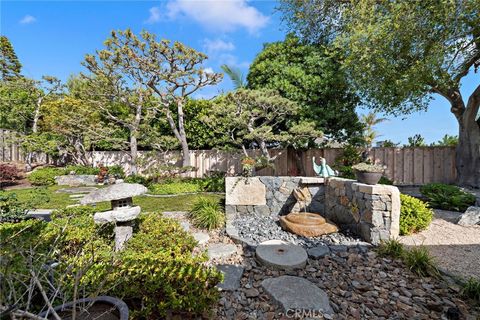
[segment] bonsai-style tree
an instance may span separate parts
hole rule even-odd
[[[141,123],[141,116],[146,109],[166,117],[173,134],[181,146],[183,157],[182,166],[190,166],[189,149],[185,129],[184,107],[187,102],[187,98],[205,86],[216,84],[222,79],[222,74],[205,72],[202,65],[207,56],[178,42],[171,42],[167,40],[157,41],[155,35],[145,31],[138,37],[129,29],[124,31],[112,32],[112,36],[105,43],[107,49],[97,52],[97,57],[87,56],[86,65],[93,74],[99,84],[106,83],[110,89],[111,99],[115,98],[135,110],[134,115],[128,125],[132,127],[132,138],[137,135],[136,123]]]
[[[9,40],[6,36],[0,36],[0,77],[1,81],[6,81],[14,79],[20,77],[20,74],[22,66],[16,54],[12,45]]]
[[[275,90],[256,90],[240,89],[218,99],[218,106],[213,110],[212,115],[205,118],[205,123],[209,124],[213,130],[220,127],[224,134],[224,138],[242,149],[246,157],[248,157],[247,148],[252,147],[259,149],[266,163],[274,161],[277,156],[270,156],[269,149],[288,146],[299,147],[305,146],[311,137],[319,137],[323,134],[316,130],[313,123],[304,121],[298,122],[289,120],[299,112],[299,105],[294,102],[280,96]],[[216,126],[220,121],[224,126]]]
[[[395,115],[404,114],[426,109],[434,93],[442,96],[449,104],[451,112],[459,123],[459,141],[457,146],[456,163],[459,184],[480,187],[480,85],[477,78],[473,80],[473,89],[467,98],[466,92],[460,90],[462,81],[467,75],[477,71],[480,64],[480,6],[478,0],[452,1],[409,1],[365,0],[340,2],[333,0],[309,0],[305,1],[283,0],[280,6],[286,21],[305,41],[312,43],[326,43],[335,45],[344,52],[346,58],[344,64],[349,77],[366,102],[375,110]]]

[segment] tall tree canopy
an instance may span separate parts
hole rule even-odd
[[[301,43],[298,37],[290,34],[284,41],[267,44],[254,60],[250,68],[248,76],[248,87],[255,89],[266,88],[278,91],[281,96],[296,102],[301,107],[298,117],[314,121],[318,130],[322,130],[327,137],[342,141],[354,137],[358,137],[362,130],[362,126],[355,111],[358,102],[358,98],[347,81],[345,73],[341,68],[339,50],[329,50],[326,46],[316,45],[306,45]]]
[[[471,72],[476,72],[480,64],[480,0],[426,0],[422,1],[382,0],[362,0],[341,2],[334,0],[283,0],[280,7],[288,24],[305,40],[311,43],[331,43],[346,53],[345,66],[348,71],[349,77],[362,95],[364,101],[376,110],[397,115],[425,109],[432,98],[432,94],[440,94],[450,105],[450,110],[459,123],[459,139],[456,162],[459,184],[480,187],[480,120],[478,116],[480,101],[480,86],[478,80],[469,96],[464,96],[460,90],[462,79]]]
[[[18,59],[13,47],[9,40],[6,36],[0,36],[0,76],[2,81],[10,80],[19,77],[21,71],[22,65]]]

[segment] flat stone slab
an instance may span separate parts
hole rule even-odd
[[[326,245],[321,245],[308,249],[307,252],[309,257],[313,259],[319,259],[325,256],[330,254],[330,248]]]
[[[471,206],[467,208],[467,210],[460,217],[458,223],[460,225],[465,226],[480,225],[480,207]]]
[[[34,210],[29,210],[26,212],[26,216],[29,217],[38,218],[36,219],[41,219],[47,222],[51,221],[51,213],[55,210],[47,209],[36,209]]]
[[[75,187],[73,188],[63,188],[56,191],[56,193],[79,194],[84,194],[92,192],[99,189],[96,187]]]
[[[282,276],[275,278],[264,279],[261,284],[264,289],[272,298],[276,302],[281,305],[284,311],[292,314],[296,311],[305,311],[318,312],[320,314],[332,316],[334,312],[330,305],[329,299],[326,293],[311,282],[301,277],[289,276]]]
[[[224,264],[220,265],[216,265],[218,270],[223,273],[224,277],[224,281],[216,286],[225,291],[232,291],[237,290],[240,286],[240,281],[244,271],[243,267],[239,265],[231,265]]]
[[[94,213],[94,221],[97,223],[121,222],[131,221],[138,217],[142,209],[138,206],[133,207],[117,209],[118,210],[113,210],[101,212]]]
[[[199,245],[207,244],[210,238],[211,237],[207,234],[209,233],[201,232],[195,232],[197,233],[193,233],[192,235],[196,241],[197,241]]]
[[[88,194],[81,200],[81,204],[89,204],[107,201],[123,199],[141,195],[147,192],[148,190],[146,187],[140,184],[132,183],[134,184],[126,183],[122,183],[118,184],[114,184],[105,188],[99,189]]]
[[[259,178],[255,177],[246,178],[242,177],[226,177],[225,181],[226,191],[226,205],[266,205],[266,189],[265,185],[261,182]]]
[[[73,186],[92,185],[97,185],[97,180],[96,182],[97,176],[95,175],[61,175],[63,176],[59,176],[55,177],[55,182],[59,185]]]
[[[235,244],[230,244],[216,243],[208,246],[208,255],[210,259],[225,258],[229,257],[235,253],[237,249]]]
[[[271,240],[260,243],[256,249],[256,256],[258,261],[265,265],[276,269],[287,270],[291,270],[305,267],[308,257],[307,252],[300,246],[288,243],[278,240]]]

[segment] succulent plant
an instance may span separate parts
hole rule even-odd
[[[364,163],[358,163],[360,164],[353,165],[352,168],[357,171],[362,172],[383,173],[384,171],[384,167],[379,165],[370,164]]]

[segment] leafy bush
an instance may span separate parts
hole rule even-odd
[[[35,248],[35,258],[30,260],[45,263],[45,258],[61,262],[55,270],[54,284],[61,289],[63,296],[57,300],[71,299],[74,292],[75,276],[81,273],[78,283],[78,291],[83,295],[112,295],[121,298],[129,305],[132,319],[151,319],[164,318],[168,311],[201,314],[209,310],[218,298],[218,290],[214,287],[223,278],[217,270],[204,265],[207,259],[205,254],[195,255],[191,254],[197,242],[175,220],[161,217],[157,214],[143,214],[138,217],[134,235],[121,252],[114,252],[113,224],[96,225],[91,216],[92,209],[87,207],[78,207],[55,212],[52,223],[43,223],[39,221],[25,221],[16,225],[7,223],[0,225],[0,252],[2,256],[0,263],[0,274],[2,278],[20,274],[25,275],[20,281],[14,281],[19,290],[23,284],[29,283],[29,269],[26,257],[23,253],[29,252],[30,248]],[[0,286],[2,299],[8,295],[12,287]],[[14,235],[16,241],[11,241]]]
[[[55,177],[57,176],[64,175],[68,172],[63,168],[59,168],[47,167],[48,168],[43,168],[37,169],[30,173],[27,177],[28,181],[33,185],[42,186],[54,185],[55,183]]]
[[[194,226],[205,229],[211,230],[223,226],[225,219],[225,215],[218,201],[219,200],[205,198],[201,197],[194,204],[192,210],[188,213],[188,217],[193,221]]]
[[[384,176],[382,176],[379,181],[379,184],[389,185],[393,185],[393,181]]]
[[[405,251],[403,246],[398,240],[394,239],[392,239],[383,242],[382,241],[377,250],[378,254],[382,256],[390,256],[394,258],[398,259],[403,257]]]
[[[79,165],[68,165],[64,170],[64,174],[69,174],[73,172],[78,175],[97,175],[100,171],[101,170],[97,167]]]
[[[8,164],[0,164],[0,186],[4,184],[5,183],[10,183],[17,179],[19,176],[18,168],[14,165]]]
[[[401,194],[400,197],[401,201],[400,224],[400,234],[405,235],[413,233],[418,232],[427,228],[430,224],[432,220],[433,216],[433,211],[429,208],[427,204],[420,200],[416,198],[403,194]]]
[[[125,177],[124,182],[129,183],[136,183],[141,184],[145,186],[148,186],[150,183],[149,179],[141,175],[130,175]]]
[[[439,272],[435,264],[435,259],[431,256],[426,248],[422,246],[418,246],[406,251],[403,256],[403,260],[409,269],[415,273],[420,276],[433,276],[435,277],[439,275]]]
[[[48,202],[49,198],[45,190],[36,188],[31,191],[28,196],[28,200],[24,201],[20,201],[17,197],[15,193],[8,193],[0,190],[0,222],[17,222],[25,219],[27,211],[33,209],[39,205]]]
[[[118,165],[108,166],[108,174],[113,176],[119,179],[121,179],[125,178],[125,173],[122,167],[123,166]]]
[[[203,190],[207,192],[225,192],[225,172],[211,172],[206,178],[202,179],[201,179],[203,187]]]
[[[466,192],[455,186],[437,183],[432,183],[422,186],[420,189],[421,193],[427,198],[429,203],[431,207],[446,210],[456,211],[463,212],[470,206],[474,205],[476,201],[475,196],[467,192]]]
[[[151,184],[149,187],[150,193],[160,195],[180,194],[185,193],[189,193],[202,192],[203,190],[202,185],[194,181],[164,181],[166,182]]]
[[[462,294],[463,296],[471,299],[480,304],[480,280],[474,278],[470,278],[465,284],[462,289]]]

